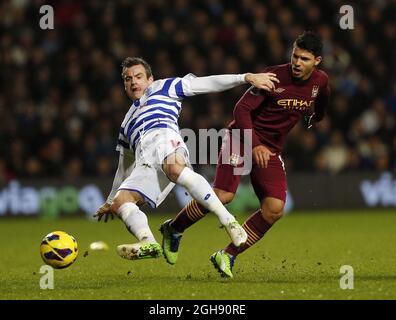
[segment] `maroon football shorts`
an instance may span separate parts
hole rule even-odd
[[[260,202],[267,197],[273,197],[286,202],[287,182],[283,161],[280,155],[270,157],[267,168],[259,168],[253,161],[252,169],[250,173],[250,177],[253,188]],[[241,179],[241,175],[234,174],[234,168],[243,166],[243,145],[241,142],[239,151],[234,149],[229,152],[227,148],[224,148],[225,143],[229,143],[230,139],[225,139],[219,155],[214,183],[214,187],[235,194]]]

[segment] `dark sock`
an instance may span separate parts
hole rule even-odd
[[[231,243],[223,250],[227,253],[236,256],[252,246],[263,237],[266,232],[273,226],[269,223],[262,217],[261,210],[258,210],[251,215],[244,223],[242,226],[247,233],[249,235],[245,244],[238,248],[233,244]]]
[[[181,233],[195,223],[205,216],[209,211],[198,203],[196,200],[192,200],[188,205],[183,208],[173,220],[170,224],[171,227],[178,232]]]

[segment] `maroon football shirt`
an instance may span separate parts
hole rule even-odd
[[[252,140],[252,148],[258,145],[262,144],[266,146],[273,152],[280,153],[283,148],[287,134],[304,115],[315,112],[314,120],[319,121],[323,118],[325,110],[327,106],[330,93],[327,74],[323,71],[314,69],[309,79],[303,81],[293,79],[290,63],[281,65],[267,67],[263,72],[271,72],[276,74],[280,82],[276,84],[275,90],[271,92],[250,88],[237,103],[234,109],[234,119],[229,126],[230,129],[253,129]]]

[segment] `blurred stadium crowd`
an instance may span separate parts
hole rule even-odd
[[[125,96],[120,73],[120,65],[125,56],[141,56],[151,63],[155,78],[184,75],[191,72],[199,76],[212,74],[257,71],[268,65],[289,62],[293,39],[306,29],[319,31],[324,42],[324,60],[322,67],[330,74],[332,94],[328,116],[316,130],[307,131],[302,123],[290,133],[284,156],[289,172],[314,170],[335,173],[356,170],[394,170],[396,166],[396,0],[348,1],[355,11],[355,30],[342,30],[339,26],[339,9],[344,1],[280,0],[242,0],[238,1],[216,0],[189,1],[185,0],[135,0],[103,1],[95,0],[79,1],[7,0],[0,3],[0,182],[13,178],[49,177],[112,176],[117,164],[115,149],[119,126],[130,103]],[[240,87],[224,93],[186,99],[180,121],[181,128],[224,128],[231,119],[234,105],[247,87]],[[55,12],[55,30],[41,30],[39,26],[39,7],[45,4],[53,5]]]

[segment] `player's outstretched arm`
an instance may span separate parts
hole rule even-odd
[[[113,182],[112,189],[106,201],[96,212],[93,217],[100,221],[104,217],[104,221],[107,222],[110,216],[113,220],[114,218],[113,212],[110,210],[112,202],[119,187],[126,177],[128,177],[133,167],[133,156],[129,152],[123,151],[125,152],[120,152],[119,157],[119,161],[118,166]]]
[[[244,74],[233,74],[217,75],[202,77],[185,77],[183,83],[186,88],[186,95],[195,95],[207,93],[219,92],[227,90],[243,84],[247,84],[248,83],[262,90],[270,91],[275,88],[275,82],[279,82],[279,81],[274,73],[248,73]]]

